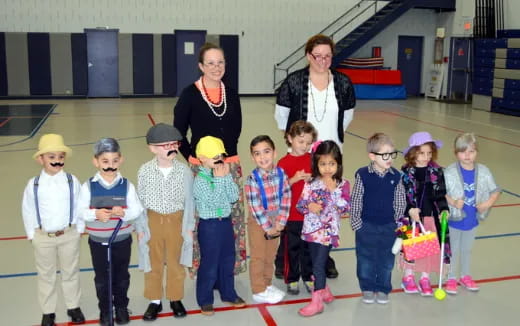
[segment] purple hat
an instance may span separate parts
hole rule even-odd
[[[409,145],[406,149],[403,150],[403,155],[406,155],[411,148],[416,146],[420,146],[427,143],[432,142],[438,147],[436,148],[441,148],[443,144],[444,143],[440,140],[434,140],[431,135],[427,132],[417,132],[413,134],[412,134],[409,139],[408,141]]]

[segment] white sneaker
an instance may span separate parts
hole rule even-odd
[[[286,293],[273,285],[271,285],[267,287],[267,291],[269,291],[273,293],[276,293],[282,296],[282,299],[286,294]]]
[[[283,296],[278,293],[275,293],[266,289],[264,292],[258,293],[252,295],[253,300],[258,303],[265,303],[274,304],[280,302],[283,298]]]

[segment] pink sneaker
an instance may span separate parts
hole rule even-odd
[[[414,277],[413,275],[409,275],[402,278],[402,282],[401,286],[403,289],[405,293],[411,294],[418,293],[419,291],[415,283]]]
[[[467,289],[467,290],[472,291],[478,291],[479,289],[479,287],[475,281],[469,275],[463,276],[465,277],[460,278],[459,283]]]
[[[422,277],[419,282],[419,289],[422,297],[423,296],[431,296],[433,295],[433,291],[431,286],[429,278],[425,277]]]
[[[456,293],[457,295],[457,289],[458,285],[456,279],[448,279],[448,280],[445,285],[445,289],[446,293],[455,295]]]

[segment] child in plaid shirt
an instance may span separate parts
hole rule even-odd
[[[291,200],[291,194],[287,174],[280,168],[275,167],[274,162],[276,156],[275,145],[271,138],[265,134],[256,137],[251,141],[250,148],[252,158],[257,167],[247,179],[245,186],[245,192],[252,215],[248,219],[248,235],[250,251],[250,268],[249,268],[253,300],[259,303],[277,303],[283,299],[285,293],[272,285],[272,278],[274,270],[273,263],[279,243],[280,233],[284,228],[288,218]]]

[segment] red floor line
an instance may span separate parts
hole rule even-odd
[[[0,128],[4,126],[7,122],[11,120],[11,118],[5,118],[7,119],[1,122],[0,123]]]
[[[269,306],[280,306],[310,302],[311,298],[302,298],[304,299],[287,300],[273,305],[259,304],[249,304],[241,308],[236,308],[231,306],[214,308],[216,312],[223,311],[250,309],[257,308],[265,321],[267,326],[277,326],[277,324],[267,308]],[[514,280],[520,280],[520,274],[516,275],[498,277],[475,280],[478,283],[490,283]],[[361,297],[361,293],[351,293],[353,294],[337,295],[334,297],[337,299],[348,299]],[[158,314],[158,318],[170,317],[174,316],[172,312],[162,313]],[[193,310],[189,310],[187,314],[192,315],[201,313],[200,309]],[[142,315],[132,315],[131,320],[138,320],[142,319]],[[69,322],[57,323],[56,326],[68,326],[73,324]],[[89,320],[84,323],[87,324],[97,324],[99,320]],[[402,293],[403,289],[396,289],[391,292],[394,293]],[[433,289],[439,286],[437,285],[432,285]]]
[[[392,115],[404,118],[415,121],[434,126],[442,128],[448,130],[462,133],[467,131],[458,129],[452,128],[442,125],[429,122],[414,118],[404,115],[392,112],[382,111],[378,111],[389,115]],[[512,146],[519,148],[520,148],[520,145],[511,143],[496,139],[484,136],[482,136],[477,134],[476,136],[480,138]]]
[[[265,305],[260,305],[257,307],[267,326],[277,326],[277,324],[272,316],[268,310]]]
[[[516,203],[512,204],[503,204],[491,206],[494,208],[507,207],[509,207],[520,206],[520,203]]]

